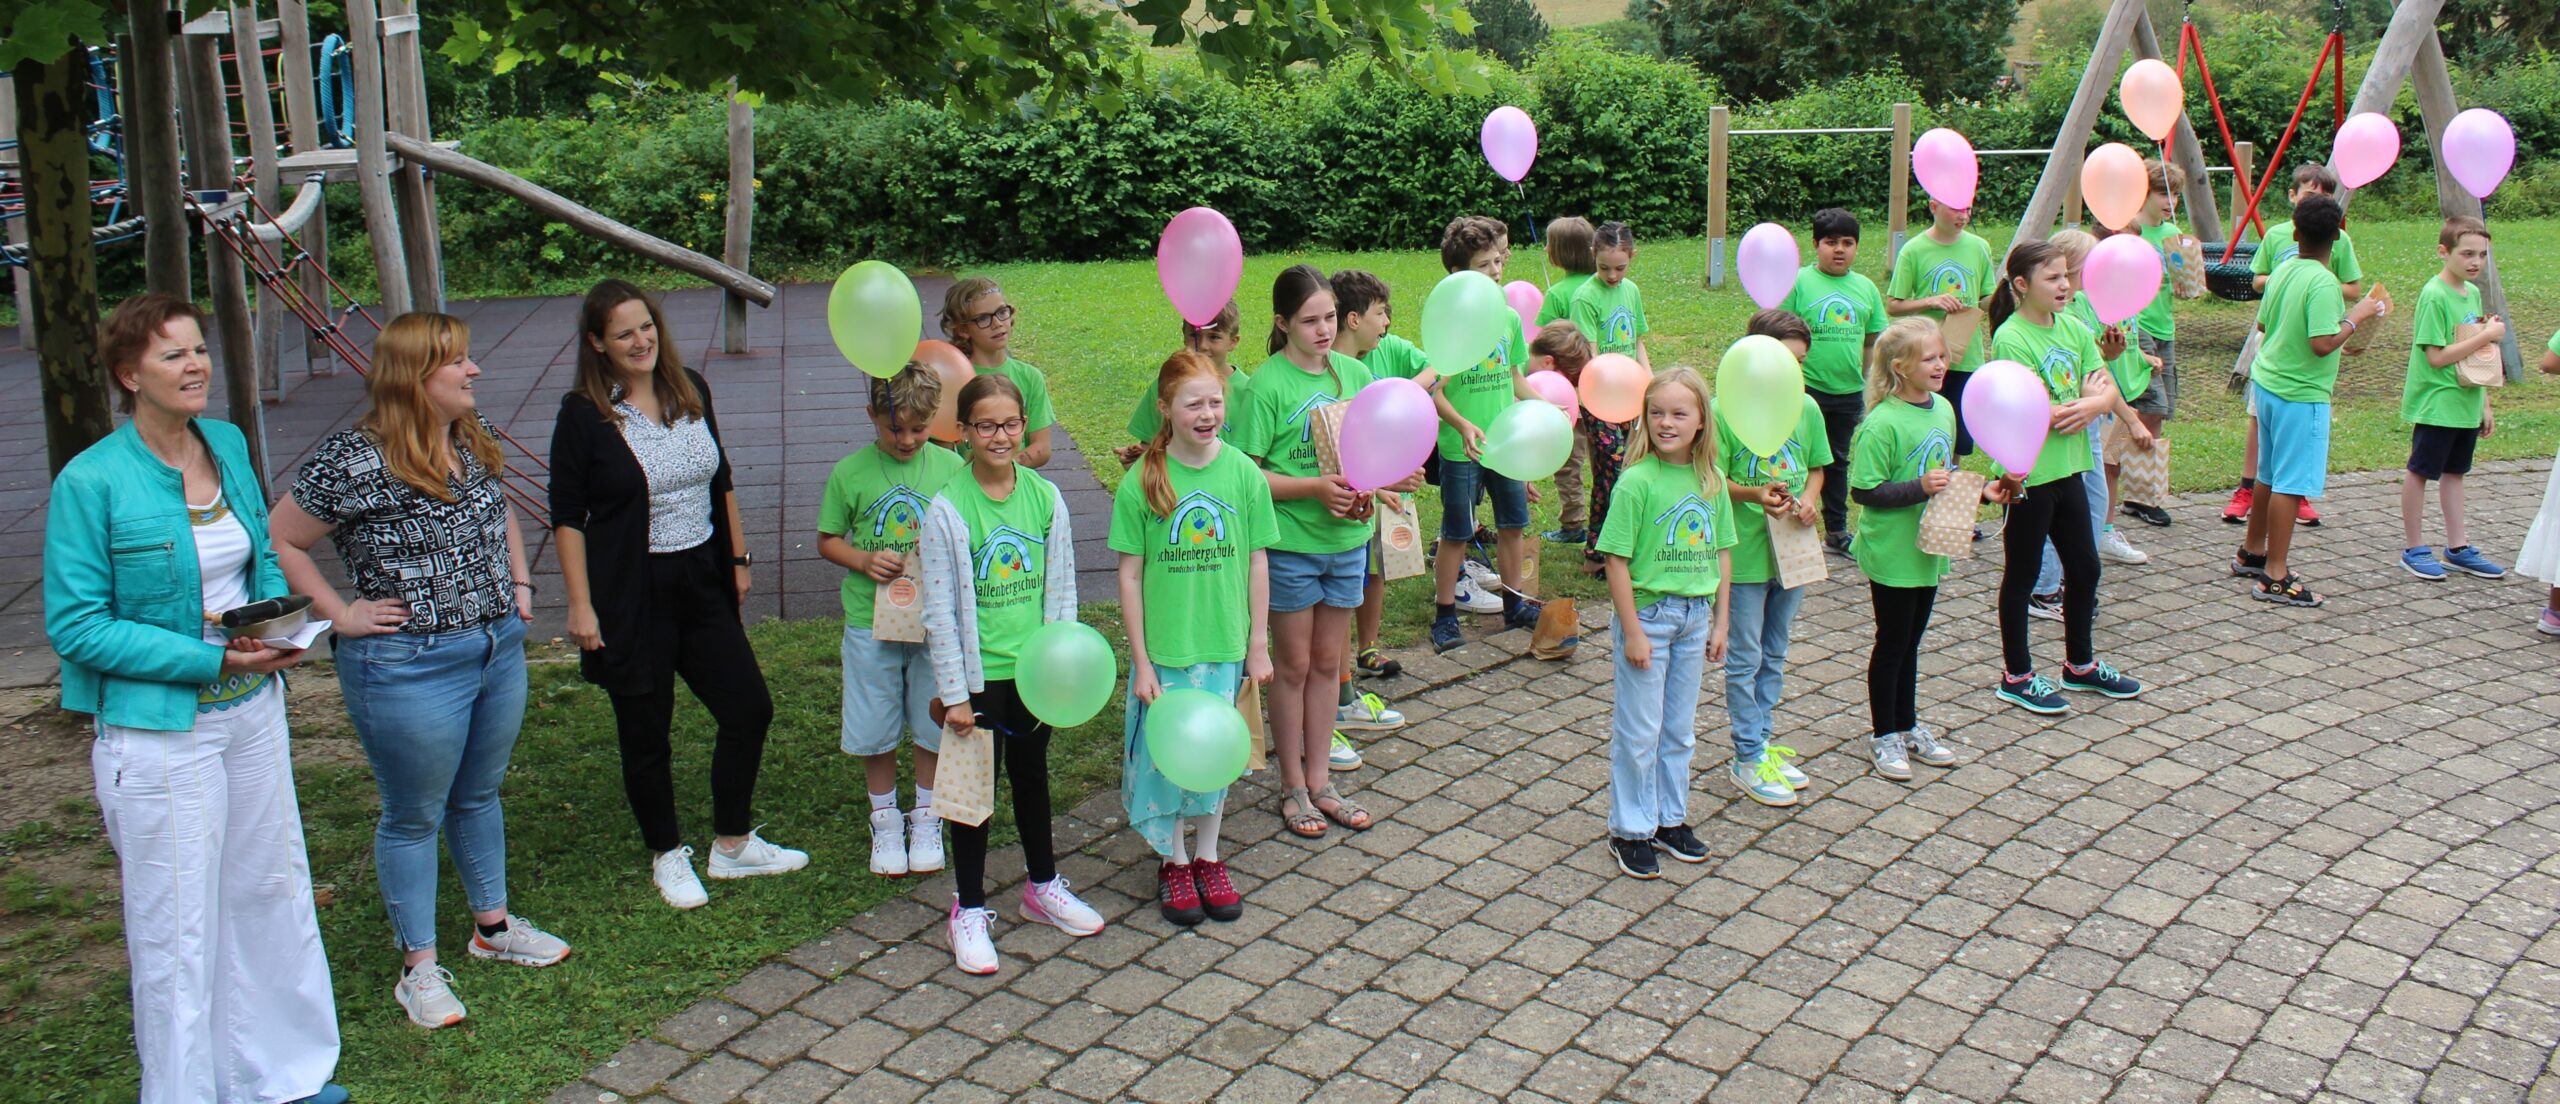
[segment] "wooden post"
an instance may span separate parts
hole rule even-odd
[[[111,381],[98,356],[96,278],[89,192],[89,153],[81,129],[87,111],[86,58],[76,51],[53,62],[22,61],[14,70],[14,93],[21,116],[19,155],[29,249],[28,264],[17,270],[22,285],[30,285],[41,378],[41,395],[50,473],[58,474],[69,461],[115,428],[108,392]]]
[[[2098,116],[2116,83],[2116,64],[2131,40],[2137,22],[2144,16],[2144,0],[2112,0],[2050,157],[2009,245],[2012,249],[2020,241],[2041,240],[2050,234],[2064,195],[2075,184]]]
[[[248,125],[253,194],[266,218],[281,212],[280,187],[277,177],[278,145],[270,80],[262,53],[255,4],[246,0],[230,5],[236,70],[242,94],[242,108]],[[255,301],[253,345],[255,371],[261,396],[281,399],[283,390],[280,367],[283,320],[280,300],[262,282]],[[254,258],[243,257],[245,263],[257,263]]]
[[[21,267],[10,277],[18,318],[19,344],[22,349],[34,351],[38,346],[31,282],[28,269]],[[0,83],[0,139],[15,139],[19,133],[13,81]],[[5,243],[21,247],[29,241],[24,217],[5,221]],[[0,149],[0,166],[15,167],[19,161],[15,149]]]
[[[2180,169],[2186,180],[2179,201],[2188,209],[2189,230],[2201,241],[2216,241],[2222,238],[2218,207],[2212,193],[2201,143],[2187,113],[2181,110],[2167,148],[2168,160]],[[2134,53],[2141,59],[2162,60],[2160,46],[2145,4],[2138,18],[2132,42]]]
[[[132,78],[120,92],[130,186],[145,217],[145,273],[148,290],[192,300],[191,245],[181,177],[180,132],[176,108],[177,64],[173,46],[175,15],[165,0],[134,0],[130,9]]]
[[[2082,227],[2084,219],[2084,200],[2076,172],[2069,182],[2059,223],[2066,228],[2077,229]]]
[[[247,292],[246,258],[228,244],[214,244],[206,250],[208,284],[212,297],[226,393],[227,418],[244,433],[253,468],[263,487],[268,481],[260,386],[255,355],[256,339]],[[219,58],[219,35],[202,33],[182,35],[187,84],[184,108],[188,127],[188,157],[193,187],[200,191],[229,190],[236,177]]]
[[[2486,219],[2482,202],[2463,189],[2450,172],[2443,170],[2442,134],[2459,110],[2438,37],[2430,35],[2420,41],[2411,79],[2421,111],[2436,174],[2440,208],[2446,217],[2464,216]],[[2508,319],[2508,309],[2493,248],[2479,279],[2482,313]],[[2505,376],[2511,382],[2521,380],[2524,366],[2517,328],[2511,321],[2500,343]]]
[[[283,93],[290,144],[297,154],[321,149],[315,99],[317,95],[308,22],[307,0],[278,0],[281,40]],[[326,312],[331,302],[326,274],[328,258],[325,203],[313,215],[297,238],[306,259],[295,274],[303,296]],[[305,336],[304,349],[307,376],[319,377],[335,376],[335,358],[316,333]]]
[[[424,87],[420,24],[415,0],[386,0],[380,41],[388,130],[426,142],[432,140]],[[443,310],[443,279],[434,183],[419,166],[405,160],[393,164],[392,182],[397,206],[414,309]]]
[[[738,98],[734,79],[729,90],[727,143],[729,162],[728,198],[723,259],[731,267],[745,272],[749,266],[755,192],[755,162],[752,106]],[[723,295],[723,350],[729,354],[747,353],[751,348],[747,327],[747,300],[731,290]]]
[[[1912,134],[1912,105],[1908,103],[1895,103],[1892,110],[1893,131],[1890,170],[1887,271],[1891,270],[1907,237],[1907,211],[1910,201]]]
[[[2236,238],[2244,232],[2243,220],[2246,216],[2246,192],[2255,180],[2254,143],[2247,141],[2237,141],[2235,145],[2234,176],[2231,192],[2230,232]]]
[[[357,181],[363,204],[365,228],[373,248],[381,309],[387,318],[411,311],[414,302],[399,215],[393,203],[390,160],[385,145],[386,109],[380,22],[376,0],[347,0],[354,66]]]
[[[1710,111],[1708,205],[1707,216],[1707,255],[1703,287],[1723,286],[1725,274],[1725,245],[1728,228],[1728,194],[1730,111],[1726,106],[1713,106]]]

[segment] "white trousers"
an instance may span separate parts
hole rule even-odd
[[[228,710],[199,714],[192,732],[153,731],[100,724],[92,755],[96,790],[108,835],[121,864],[125,933],[131,966],[134,1031],[141,1069],[140,1104],[279,1104],[315,1094],[328,1082],[341,1050],[328,969],[316,921],[308,862],[293,781],[282,690],[272,681],[254,697]]]

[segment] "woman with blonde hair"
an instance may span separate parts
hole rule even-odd
[[[505,830],[499,792],[524,715],[527,680],[523,638],[534,600],[519,527],[499,484],[505,462],[493,432],[476,410],[468,324],[450,315],[417,311],[394,319],[378,337],[367,385],[369,408],[353,427],[323,439],[268,525],[285,575],[333,625],[343,700],[375,777],[382,807],[374,838],[377,879],[404,961],[393,995],[414,1024],[431,1029],[458,1023],[467,1015],[436,952],[437,836],[446,834],[475,925],[467,950],[476,957],[529,966],[550,966],[569,955],[569,945],[508,910]],[[307,552],[323,538],[332,540],[358,598],[342,598]]]

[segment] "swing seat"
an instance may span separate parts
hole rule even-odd
[[[2224,243],[2210,242],[2203,245],[2203,255],[2211,261],[2206,268],[2206,282],[2209,290],[2222,299],[2238,302],[2256,301],[2262,296],[2253,286],[2252,260],[2258,243],[2243,242],[2234,247],[2228,262],[2222,261]]]

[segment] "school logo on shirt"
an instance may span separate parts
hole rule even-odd
[[[977,579],[982,582],[1005,582],[1034,569],[1035,557],[1045,546],[1045,541],[1005,525],[998,525],[985,539],[976,552],[974,565]]]
[[[892,543],[903,543],[915,539],[928,504],[926,499],[907,486],[900,484],[892,487],[863,510],[857,520],[869,522],[873,539]]]
[[[1313,413],[1316,409],[1329,405],[1337,401],[1332,395],[1322,392],[1309,395],[1288,419],[1301,425],[1301,443],[1308,443],[1312,441]]]
[[[1636,340],[1633,311],[1629,307],[1622,305],[1615,308],[1601,326],[1602,344],[1608,347],[1631,347]]]
[[[1959,262],[1951,259],[1941,261],[1923,274],[1921,282],[1935,294],[1953,294],[1966,301],[1972,293],[1970,272]]]
[[[2076,352],[2066,348],[2056,347],[2047,350],[2038,366],[2038,370],[2050,388],[2059,389],[2074,385],[2077,381],[2079,362]]]
[[[1182,496],[1176,503],[1169,520],[1166,543],[1177,548],[1221,544],[1226,540],[1228,519],[1236,514],[1235,508],[1204,490],[1194,490]]]
[[[1739,470],[1733,473],[1733,478],[1746,483],[1757,484],[1767,481],[1783,481],[1792,486],[1798,478],[1806,473],[1801,447],[1797,441],[1790,437],[1775,456],[1765,458],[1752,455],[1747,448],[1742,452]]]
[[[1946,430],[1932,426],[1916,447],[1907,452],[1903,462],[1904,470],[1912,473],[1912,477],[1929,470],[1952,466],[1954,443],[1952,437]]]
[[[1654,525],[1662,531],[1665,547],[1676,551],[1696,552],[1711,549],[1715,537],[1714,514],[1698,495],[1692,494],[1684,497],[1654,519]]]
[[[1813,304],[1807,316],[1809,321],[1817,327],[1857,327],[1859,320],[1857,304],[1845,294],[1834,293],[1824,296]]]

